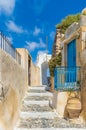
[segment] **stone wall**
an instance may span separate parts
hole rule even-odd
[[[52,51],[52,56],[55,56],[61,52],[61,39],[63,38],[63,34],[61,34],[61,30],[60,29],[56,29],[56,32],[53,46]]]
[[[82,111],[81,115],[85,121],[86,123],[86,65],[85,63],[82,67],[82,81],[81,94],[82,107]]]
[[[80,52],[80,56],[79,60],[80,58],[81,70],[81,97],[82,109],[82,113],[81,111],[80,118],[81,116],[84,120],[86,124],[86,21],[85,23],[86,19],[86,16],[82,15],[81,18],[80,22],[81,30],[81,42],[79,43],[83,46],[79,46],[80,50],[81,50]]]
[[[85,15],[81,15],[80,24],[80,26],[86,26],[86,16]]]
[[[38,66],[37,68],[37,66],[32,63],[34,62],[31,62],[31,86],[40,86],[40,70]]]
[[[3,86],[4,87],[8,85],[11,85],[13,88],[18,89],[18,90],[22,99],[23,95],[24,97],[24,92],[26,91],[24,91],[27,87],[27,80],[28,80],[26,72],[19,64],[17,64],[15,60],[8,54],[1,50],[0,51],[0,59],[1,63],[0,61],[1,65],[1,82]]]
[[[52,102],[51,106],[55,109],[56,109],[56,113],[57,112],[59,116],[63,118],[64,116],[65,106],[66,108],[68,98],[69,96],[69,92],[64,92],[54,91],[53,96]]]
[[[18,112],[21,106],[21,102],[24,96],[27,89],[28,83],[27,85],[27,80],[28,80],[26,71],[17,63],[16,63],[15,59],[14,59],[8,54],[2,50],[0,48],[0,93],[2,89],[2,99],[0,98],[1,99],[0,104],[0,125],[2,124],[3,127],[7,127],[3,129],[5,130],[12,130],[11,126],[12,125],[10,124],[15,125],[16,124],[12,122],[14,122],[18,121],[15,119],[19,113]],[[2,123],[2,118],[3,118],[3,122]],[[7,121],[11,120],[10,121],[10,123]],[[10,127],[9,125],[8,127],[9,123],[10,125]],[[0,127],[1,129],[1,125]],[[6,115],[7,114],[9,115]],[[3,117],[2,116],[3,114]],[[7,124],[4,124],[5,123]]]
[[[74,23],[70,25],[67,29],[65,33],[65,38],[67,38],[71,36],[79,27],[79,23],[75,22]]]

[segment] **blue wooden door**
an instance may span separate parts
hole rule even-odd
[[[70,67],[76,67],[76,40],[74,40],[70,42],[67,47],[67,66]]]
[[[68,69],[67,77],[67,81],[70,82],[75,82],[76,80],[76,40],[74,40],[70,42],[67,46],[67,66],[69,70]]]

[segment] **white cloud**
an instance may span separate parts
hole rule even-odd
[[[38,51],[37,55],[41,55],[46,54],[46,50],[42,51]]]
[[[13,32],[20,33],[21,33],[28,32],[22,28],[22,27],[17,25],[12,21],[11,20],[7,22],[6,25],[9,30]]]
[[[41,29],[36,26],[35,27],[33,34],[35,36],[37,36],[41,31]]]
[[[50,37],[53,41],[54,40],[55,34],[55,32],[53,31],[50,33]]]
[[[39,42],[40,40],[39,45],[39,47],[44,48],[46,47],[46,45],[40,37]]]
[[[12,14],[13,11],[15,6],[15,1],[17,0],[0,0],[0,13],[6,13],[4,14],[8,15]]]
[[[31,41],[33,42],[29,41],[30,42],[26,41],[26,45],[25,48],[26,48],[30,51],[34,51],[36,49],[45,48],[46,46],[42,39],[40,37],[39,42],[37,42]]]
[[[38,48],[39,48],[39,47],[38,43],[34,42],[30,42],[26,41],[26,45],[27,44],[25,47],[30,51],[33,51]]]

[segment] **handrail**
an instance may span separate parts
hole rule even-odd
[[[6,37],[1,31],[0,34],[0,49],[4,50],[6,52],[11,55],[15,60],[16,58],[16,60],[20,65],[21,63],[21,56],[16,50],[14,47]]]

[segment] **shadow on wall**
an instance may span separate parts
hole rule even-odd
[[[0,100],[0,130],[13,130],[14,126],[15,126],[19,116],[19,100],[18,91],[17,91],[12,87],[9,85],[3,90],[2,88],[3,92],[2,90],[3,95],[2,93],[0,96],[2,96],[2,100]]]

